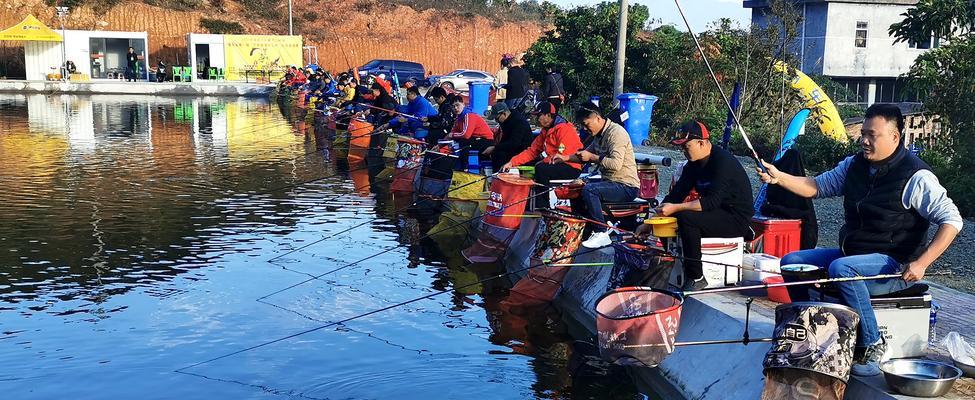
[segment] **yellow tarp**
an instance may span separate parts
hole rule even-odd
[[[224,35],[225,69],[226,79],[232,81],[245,79],[245,73],[249,72],[252,79],[260,74],[256,71],[280,71],[291,65],[302,65],[302,36],[240,35]]]
[[[38,41],[59,42],[63,41],[61,35],[56,32],[45,25],[32,15],[28,15],[25,19],[18,24],[0,32],[0,40],[21,41]]]

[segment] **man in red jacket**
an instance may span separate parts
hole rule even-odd
[[[579,135],[574,126],[558,115],[556,106],[548,101],[543,101],[536,106],[532,113],[537,119],[538,124],[542,129],[540,135],[536,137],[528,148],[516,155],[506,164],[502,167],[502,171],[537,160],[544,153],[545,157],[535,164],[534,180],[538,183],[549,186],[552,180],[570,180],[578,178],[581,172],[581,164],[577,162],[563,161],[583,148]],[[544,200],[549,198],[547,194],[539,197]],[[542,203],[550,204],[549,200]],[[554,158],[558,154],[561,158]]]
[[[449,138],[457,142],[464,149],[461,153],[461,159],[466,161],[469,150],[475,150],[481,153],[494,143],[494,133],[482,117],[466,108],[464,101],[459,95],[453,101],[453,110],[457,116],[453,128],[449,134]]]

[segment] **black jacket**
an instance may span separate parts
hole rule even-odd
[[[791,219],[801,219],[800,249],[811,249],[816,247],[818,240],[818,223],[812,199],[798,196],[777,185],[768,185],[766,195],[766,201],[761,207],[762,215],[778,218]],[[794,176],[806,176],[801,153],[795,149],[790,149],[778,160],[773,163],[778,170]]]
[[[912,208],[905,208],[902,202],[904,190],[911,177],[920,170],[927,170],[931,168],[916,156],[903,148],[899,148],[894,155],[871,175],[869,161],[864,158],[862,152],[856,155],[847,173],[843,188],[845,216],[845,223],[840,233],[840,248],[846,256],[876,253],[885,254],[902,263],[915,260],[924,250],[930,223]]]
[[[564,81],[562,75],[556,72],[553,72],[546,75],[541,87],[541,93],[543,98],[549,98],[558,97],[565,93],[564,86]],[[509,80],[510,82],[510,75]]]
[[[453,111],[452,102],[449,97],[448,100],[438,106],[438,115],[428,117],[429,126],[428,129],[429,132],[426,140],[428,144],[433,145],[438,141],[446,137],[448,132],[451,130],[455,122],[456,118]]]
[[[500,125],[500,129],[496,138],[497,142],[491,155],[492,163],[494,170],[498,170],[514,156],[530,146],[533,140],[533,136],[531,127],[526,117],[518,111],[512,111],[511,115]]]
[[[739,220],[733,222],[748,225],[753,212],[753,198],[751,184],[744,169],[735,157],[727,151],[717,146],[712,146],[711,154],[708,158],[686,164],[680,177],[673,189],[663,200],[667,203],[682,203],[693,188],[700,196],[700,202],[703,211],[723,210],[736,216]]]
[[[527,95],[529,84],[529,76],[528,72],[519,66],[509,68],[508,73],[508,80],[506,86],[506,99],[521,99]]]

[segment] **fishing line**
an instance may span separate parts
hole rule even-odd
[[[260,301],[271,296],[275,295],[321,278],[323,276],[351,267],[360,263],[398,249],[402,246],[406,246],[413,245],[424,239],[474,221],[489,215],[491,213],[485,213],[458,222],[437,231],[428,233],[407,243],[388,248],[374,254],[331,270],[313,277],[260,297],[255,300]],[[499,213],[512,206],[526,202],[536,197],[547,194],[559,186],[554,186],[526,198],[502,207],[494,212]],[[537,183],[535,185],[545,186]]]
[[[376,309],[337,321],[318,326],[265,342],[203,361],[192,364],[173,371],[179,373],[188,369],[246,352],[327,328],[344,324],[348,322],[396,308],[410,304],[446,293],[471,287],[478,285],[497,279],[503,278],[509,275],[518,274],[529,270],[539,265],[532,265],[516,270],[502,273],[485,278],[475,282],[437,291],[415,298]],[[600,250],[609,246],[603,246],[563,257],[553,260],[554,261],[571,258],[583,254]]]

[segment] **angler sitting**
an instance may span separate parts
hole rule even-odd
[[[500,169],[505,170],[531,162],[539,158],[543,152],[547,155],[535,164],[534,180],[538,183],[550,187],[551,180],[569,180],[578,178],[581,172],[581,164],[573,161],[556,161],[555,156],[568,157],[583,148],[580,138],[574,126],[558,115],[555,105],[547,101],[543,101],[536,106],[532,113],[537,119],[538,125],[542,128],[541,132],[527,149],[516,155]],[[550,189],[538,197],[547,206],[550,202]]]
[[[365,113],[371,116],[370,121],[374,126],[386,126],[393,117],[394,110],[397,106],[396,102],[387,91],[385,87],[378,83],[373,83],[371,88],[372,100],[372,108]]]
[[[753,213],[753,200],[751,184],[744,169],[733,154],[711,144],[706,126],[698,121],[689,121],[677,129],[678,138],[671,141],[674,146],[681,146],[687,162],[678,180],[671,191],[656,210],[657,215],[676,217],[678,226],[678,235],[681,241],[684,260],[684,290],[699,290],[706,287],[701,260],[701,237],[731,238],[740,237],[750,241],[754,235],[750,227],[750,220]],[[687,201],[692,190],[698,194],[699,198]],[[640,228],[640,233],[649,226],[644,224]]]
[[[777,185],[802,197],[826,198],[844,196],[845,222],[839,237],[840,248],[803,250],[787,254],[781,264],[812,264],[828,269],[829,277],[871,276],[901,273],[902,279],[836,282],[843,302],[857,311],[860,316],[857,345],[852,373],[861,376],[878,375],[880,371],[878,364],[887,347],[869,299],[871,295],[882,295],[904,290],[923,278],[926,270],[947,249],[963,226],[963,221],[957,208],[927,164],[905,149],[903,136],[904,118],[896,105],[876,104],[866,110],[860,138],[861,151],[843,160],[833,169],[814,178],[793,176],[782,172],[772,165],[765,163],[768,173],[758,172],[764,182]],[[928,230],[931,222],[939,226],[932,241],[927,244]]]
[[[581,203],[580,211],[589,219],[598,222],[592,225],[592,236],[581,244],[589,248],[600,248],[612,243],[605,225],[606,221],[602,211],[602,203],[632,201],[639,193],[639,184],[633,147],[627,132],[623,127],[604,118],[597,110],[584,106],[578,109],[575,116],[576,121],[593,137],[592,141],[587,148],[567,156],[557,154],[552,158],[557,162],[594,163],[603,180],[586,183],[583,187],[580,199],[577,203]],[[584,183],[579,180],[576,184]]]
[[[439,87],[435,87],[428,92],[427,96],[437,104],[438,108],[438,114],[423,118],[423,124],[429,131],[427,138],[427,143],[431,145],[435,144],[440,140],[446,137],[449,132],[453,127],[456,117],[453,108],[453,101],[454,95],[448,95],[444,88]]]
[[[500,171],[502,166],[509,162],[513,156],[528,148],[532,144],[533,134],[529,121],[521,112],[510,109],[505,102],[497,102],[491,106],[490,116],[500,125],[495,137],[495,144],[485,149],[482,154],[491,157],[492,167],[495,171]]]
[[[418,87],[414,86],[407,89],[407,96],[408,103],[405,107],[403,114],[409,115],[409,117],[402,115],[389,121],[389,127],[399,134],[407,134],[416,138],[421,139],[426,137],[428,132],[424,129],[422,119],[437,115],[438,111],[432,106],[428,100],[420,96]],[[380,130],[385,129],[383,126]]]
[[[449,138],[457,142],[463,150],[461,152],[461,160],[466,160],[470,150],[475,150],[480,153],[493,144],[494,137],[494,133],[490,128],[482,117],[466,108],[463,98],[458,96],[453,99],[452,107],[454,112],[457,116],[452,129],[449,134]]]

